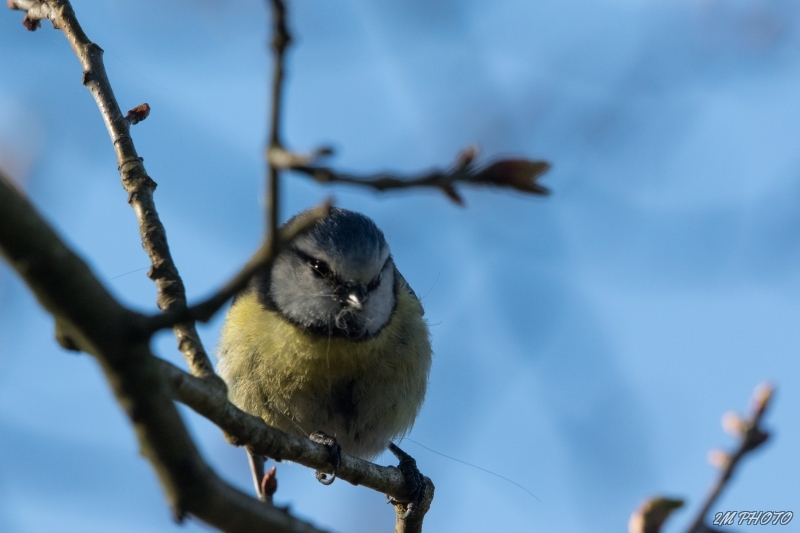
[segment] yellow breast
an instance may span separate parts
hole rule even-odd
[[[337,437],[345,452],[370,458],[385,449],[389,441],[402,435],[411,427],[424,398],[431,361],[431,350],[428,330],[418,301],[402,283],[398,288],[396,309],[389,322],[376,336],[363,340],[329,337],[310,332],[288,321],[277,312],[264,309],[253,292],[243,295],[232,305],[223,328],[218,353],[220,374],[229,386],[231,400],[241,408],[286,431],[306,436],[312,432],[320,430]]]

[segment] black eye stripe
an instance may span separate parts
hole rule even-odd
[[[382,272],[380,272],[367,286],[367,290],[370,292],[375,290],[379,285],[382,279]]]
[[[367,290],[370,292],[374,291],[380,284],[382,280],[383,272],[388,264],[392,259],[391,254],[386,260],[384,264],[378,274],[370,282],[367,287]]]
[[[328,279],[332,278],[332,273],[328,264],[324,261],[313,257],[298,249],[292,250],[304,261],[310,266],[314,273],[320,277]]]
[[[345,285],[331,269],[326,261],[315,258],[308,254],[297,248],[292,248],[292,251],[302,260],[307,263],[312,270],[314,274],[331,282],[343,286]],[[392,255],[389,255],[377,275],[371,280],[367,286],[367,291],[372,293],[379,285],[382,280],[383,272],[392,259]]]

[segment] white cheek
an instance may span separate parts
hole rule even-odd
[[[369,334],[373,334],[379,330],[389,321],[395,306],[394,283],[394,270],[393,266],[386,269],[380,284],[370,295],[363,314],[366,319],[366,327]]]
[[[302,324],[309,325],[327,322],[338,311],[340,306],[333,297],[332,289],[328,283],[314,275],[310,269],[288,264],[277,264],[274,269],[271,296],[276,305],[285,315]]]

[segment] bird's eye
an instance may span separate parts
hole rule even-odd
[[[309,263],[315,275],[319,277],[323,278],[327,277],[330,273],[330,268],[328,264],[324,261],[315,259]]]
[[[373,291],[378,287],[382,279],[382,272],[381,272],[371,281],[370,282],[367,287],[368,292],[372,292]]]

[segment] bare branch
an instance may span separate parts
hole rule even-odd
[[[283,532],[314,532],[318,530],[281,510],[253,499],[222,481],[200,456],[172,400],[169,388],[161,375],[161,366],[149,350],[148,340],[135,337],[140,316],[122,307],[100,283],[85,263],[69,249],[7,178],[0,173],[0,252],[31,288],[44,308],[54,316],[63,334],[67,336],[74,348],[90,353],[98,360],[120,404],[125,410],[135,430],[143,453],[153,466],[162,484],[168,501],[179,521],[188,513],[223,531],[248,533],[266,529]],[[208,381],[194,378],[221,398],[224,393]]]
[[[185,288],[172,258],[167,242],[166,231],[159,217],[152,197],[157,184],[149,177],[137,152],[129,131],[131,122],[122,114],[107,77],[102,57],[104,51],[85,35],[68,0],[8,0],[10,7],[27,11],[26,17],[37,21],[42,18],[49,18],[55,27],[62,30],[83,68],[83,84],[88,88],[95,99],[113,143],[123,186],[128,194],[128,199],[137,217],[143,246],[151,261],[151,268],[147,275],[157,284],[157,303],[162,311],[170,313],[181,312],[186,306]],[[213,366],[201,342],[193,322],[182,322],[173,327],[179,346],[193,374],[216,382],[218,387],[224,387],[222,380],[214,374]]]
[[[227,438],[234,444],[247,446],[252,452],[278,460],[288,460],[321,471],[332,473],[329,450],[323,445],[281,431],[268,425],[260,418],[242,411],[228,401],[225,395],[211,387],[203,380],[190,375],[166,361],[159,360],[162,372],[170,382],[175,400],[180,401],[224,430]],[[356,485],[361,485],[391,496],[400,501],[408,501],[410,497],[406,490],[405,479],[396,467],[383,467],[342,453],[342,461],[337,471],[337,477]],[[433,484],[426,478],[432,498]],[[428,509],[421,509],[420,518]]]
[[[435,170],[412,176],[399,176],[388,173],[381,173],[370,175],[355,175],[336,171],[328,167],[314,165],[313,160],[331,153],[326,147],[308,155],[293,154],[280,148],[273,148],[267,153],[272,165],[284,168],[307,175],[319,183],[344,183],[369,187],[379,191],[424,187],[437,188],[458,205],[463,205],[464,201],[456,188],[456,184],[466,184],[476,186],[493,186],[512,189],[529,194],[544,195],[549,194],[549,190],[538,183],[538,179],[550,169],[550,164],[544,161],[521,159],[500,159],[481,166],[475,166],[474,161],[477,154],[476,148],[468,147],[459,154],[453,166],[447,170]]]
[[[685,503],[683,500],[663,497],[655,497],[649,499],[642,503],[638,509],[630,516],[628,527],[630,533],[659,533],[663,525],[675,510],[680,509]]]
[[[728,485],[741,461],[748,454],[758,448],[768,440],[769,434],[760,424],[774,394],[774,387],[768,383],[763,383],[756,388],[751,403],[751,413],[745,420],[735,413],[727,413],[723,418],[723,427],[740,439],[738,447],[730,454],[718,452],[710,456],[721,469],[720,476],[714,484],[698,514],[686,533],[703,533],[711,530],[705,524],[705,517],[724,489]]]
[[[730,412],[723,415],[723,427],[730,433],[739,438],[739,445],[731,454],[716,450],[709,457],[712,462],[721,469],[720,475],[686,533],[723,533],[719,530],[705,524],[705,517],[731,479],[737,467],[745,456],[765,443],[770,435],[760,425],[775,390],[770,384],[762,384],[757,387],[752,399],[751,413],[745,420],[737,414]],[[660,497],[656,497],[645,501],[629,518],[629,533],[659,533],[663,525],[673,511],[683,506],[684,500]]]
[[[82,322],[102,321],[108,328],[100,333],[101,339],[110,338],[139,341],[146,340],[126,332],[137,328],[143,317],[120,306],[116,301],[99,283],[83,284],[82,280],[95,278],[87,265],[67,248],[54,232],[50,229],[8,178],[0,170],[0,250],[5,258],[23,277],[43,307],[52,312],[60,332],[60,342],[82,350],[87,343],[82,337],[72,337],[75,331],[69,328],[65,308]],[[57,267],[47,261],[54,257],[58,258]],[[82,292],[76,297],[76,287],[80,287]]]

